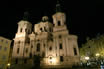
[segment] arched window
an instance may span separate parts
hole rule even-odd
[[[58,22],[58,26],[62,25],[61,24],[59,20]]]
[[[37,46],[37,52],[41,51],[40,50],[40,43],[38,43]]]
[[[50,47],[49,49],[51,52],[52,48],[52,47]]]
[[[41,27],[40,29],[41,33],[43,31]]]

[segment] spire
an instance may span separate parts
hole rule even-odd
[[[56,8],[56,12],[61,12],[61,6],[59,0],[57,0]]]
[[[29,18],[29,12],[25,11],[27,12],[24,12],[23,20],[28,20]]]

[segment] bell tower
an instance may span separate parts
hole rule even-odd
[[[57,13],[53,15],[53,22],[56,28],[56,26],[61,26],[65,25],[66,19],[66,17],[64,13],[60,12],[55,12]]]
[[[61,11],[61,7],[59,1],[57,1],[56,8],[56,13],[52,16],[53,20],[54,27],[53,30],[54,32],[62,30],[66,30],[65,29],[67,30],[66,26],[65,22],[66,24],[66,17],[65,13],[64,13]]]
[[[24,12],[23,20],[21,20],[18,24],[18,29],[17,33],[23,33],[30,34],[32,30],[31,31],[32,24],[28,21],[29,13],[28,12]]]
[[[32,25],[28,20],[28,12],[25,12],[24,15],[23,19],[19,22],[18,23],[18,29],[14,39],[14,43],[12,56],[16,58],[20,58],[24,57],[24,51],[26,46],[29,45],[29,40],[30,42],[28,35],[31,34],[32,30]]]

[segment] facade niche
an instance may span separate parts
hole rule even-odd
[[[20,32],[22,32],[22,28],[21,27]]]
[[[40,29],[42,33],[42,28],[40,28]]]
[[[59,20],[58,22],[58,26],[61,26],[61,24]]]
[[[63,62],[64,61],[63,56],[60,56],[60,62]]]
[[[32,53],[30,53],[30,58],[32,58]]]
[[[19,49],[20,51],[19,47],[17,50],[17,54],[19,54]]]
[[[77,55],[77,51],[75,47],[74,50],[74,55]]]
[[[15,64],[18,64],[18,59],[16,59],[15,62]]]
[[[52,47],[50,47],[49,49],[51,52],[52,48]]]
[[[59,39],[63,38],[61,37],[63,36],[59,35]]]
[[[45,57],[45,52],[43,52],[42,55],[42,57]]]
[[[26,53],[28,53],[28,48],[26,48]]]
[[[40,52],[40,43],[38,43],[37,46],[37,52]]]
[[[27,59],[24,59],[24,63],[26,64],[27,63]]]
[[[59,46],[60,49],[62,49],[62,43],[60,43]]]

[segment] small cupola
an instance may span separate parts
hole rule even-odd
[[[47,22],[49,20],[48,16],[43,16],[42,19],[43,22]]]

